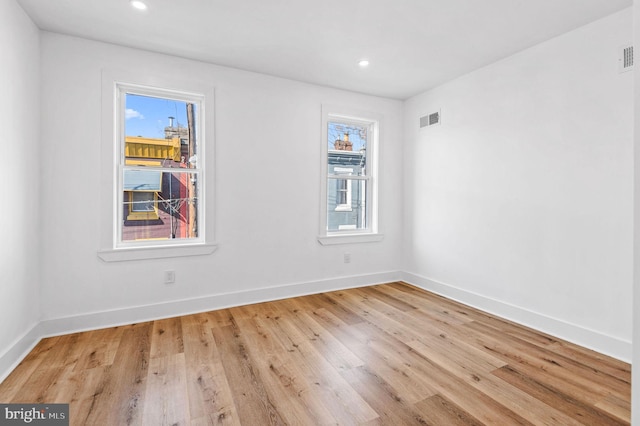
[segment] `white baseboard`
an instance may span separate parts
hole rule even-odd
[[[9,375],[35,346],[40,341],[42,337],[40,333],[40,324],[38,322],[33,326],[12,344],[8,348],[0,357],[0,384]]]
[[[484,311],[562,339],[596,351],[626,362],[630,363],[632,358],[632,343],[592,330],[513,305],[481,295],[421,276],[403,271],[402,280],[415,286]]]
[[[342,277],[309,282],[289,284],[250,290],[220,294],[148,305],[135,306],[119,309],[44,320],[35,325],[0,356],[0,382],[2,382],[19,363],[42,338],[77,332],[130,324],[244,305],[325,292],[392,282],[400,280],[403,274],[399,270],[379,273]]]

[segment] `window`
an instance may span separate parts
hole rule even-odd
[[[333,244],[345,242],[378,241],[382,236],[378,234],[377,211],[377,201],[376,160],[380,121],[374,114],[360,113],[333,108],[323,107],[323,168],[326,177],[322,193],[323,205],[320,241],[323,244]]]
[[[117,247],[159,245],[191,242],[198,242],[200,238],[200,188],[204,172],[198,158],[200,147],[199,127],[202,98],[196,95],[185,94],[121,84],[117,86],[119,102],[118,115],[120,126],[117,141],[119,155],[118,178],[119,190],[118,211],[122,213],[117,226]]]
[[[125,83],[111,75],[103,75],[103,119],[105,123],[103,135],[103,158],[112,158],[111,167],[103,167],[103,179],[107,178],[106,172],[110,170],[109,180],[113,183],[111,195],[104,193],[102,206],[112,205],[110,214],[102,214],[112,230],[111,234],[103,233],[103,247],[98,256],[106,261],[170,257],[211,253],[215,248],[205,237],[207,195],[205,173],[205,121],[211,121],[205,114],[205,105],[211,105],[212,90],[181,91],[139,84]],[[162,82],[162,78],[154,78],[154,82]],[[177,87],[172,82],[168,87]],[[106,155],[110,151],[114,154]]]

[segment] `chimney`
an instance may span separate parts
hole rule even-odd
[[[168,116],[169,122],[169,127],[173,128],[174,126],[174,121],[175,117],[170,116],[169,118]]]
[[[346,133],[344,135],[344,139],[341,140],[339,139],[334,142],[334,148],[335,150],[346,151],[352,151],[353,149],[352,145],[353,145],[349,140],[349,135],[350,134]]]

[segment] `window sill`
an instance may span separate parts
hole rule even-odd
[[[151,259],[167,258],[204,255],[212,254],[217,248],[217,244],[206,243],[208,244],[201,244],[169,246],[149,247],[145,247],[99,250],[97,254],[100,259],[106,262],[114,262]]]
[[[352,212],[352,207],[351,207],[347,205],[338,205],[335,209],[334,211],[339,212]]]
[[[355,234],[337,235],[333,235],[321,236],[317,237],[319,243],[323,245],[331,245],[346,244],[357,243],[378,242],[383,240],[385,234],[374,233],[376,234]]]

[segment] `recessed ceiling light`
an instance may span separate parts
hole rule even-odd
[[[130,2],[132,6],[133,7],[139,10],[145,10],[147,9],[147,5],[143,2],[138,0],[133,0]]]
[[[358,61],[358,65],[362,68],[365,68],[369,66],[369,61],[365,59]]]

